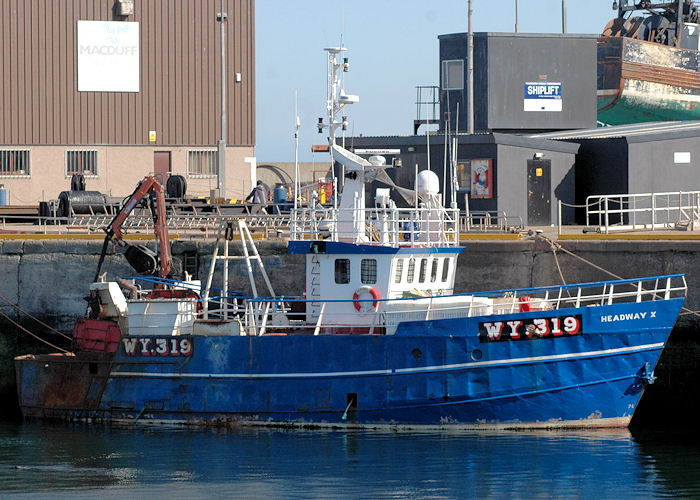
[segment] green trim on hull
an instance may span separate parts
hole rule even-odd
[[[598,121],[611,125],[620,125],[644,122],[691,120],[700,120],[700,106],[693,102],[679,102],[675,100],[669,100],[659,99],[641,107],[638,99],[632,100],[624,96],[610,106],[612,99],[608,97],[598,97]]]

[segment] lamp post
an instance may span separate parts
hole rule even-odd
[[[562,0],[562,33],[567,33],[567,23],[566,4],[566,0]]]
[[[474,134],[474,107],[473,100],[474,96],[473,87],[473,32],[472,19],[473,15],[472,0],[468,0],[468,5],[468,95],[469,111],[467,115],[467,134]]]
[[[226,175],[225,158],[227,139],[226,93],[226,86],[227,82],[226,73],[226,47],[225,24],[227,21],[227,13],[224,12],[224,0],[220,1],[220,11],[215,18],[220,24],[221,57],[221,135],[218,144],[218,153],[217,157],[218,169],[218,182],[219,196],[226,198]]]

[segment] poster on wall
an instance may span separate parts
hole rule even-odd
[[[140,92],[140,67],[139,22],[87,21],[77,21],[77,28],[78,40],[77,46],[78,78],[78,91],[109,92]]]
[[[492,159],[473,159],[470,161],[471,165],[471,198],[493,198],[493,182]]]

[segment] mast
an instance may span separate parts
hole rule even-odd
[[[294,206],[295,214],[298,207],[299,183],[299,136],[300,122],[298,114],[297,93],[295,89],[295,131],[294,135],[295,141],[295,171],[294,194]]]

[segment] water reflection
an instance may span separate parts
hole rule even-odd
[[[106,489],[110,498],[152,495],[174,498],[210,497],[383,498],[460,498],[553,497],[576,498],[601,497],[700,496],[700,480],[695,477],[700,465],[700,446],[671,440],[664,436],[633,436],[627,431],[483,433],[448,432],[425,433],[293,431],[254,429],[219,431],[172,428],[140,428],[0,422],[0,493],[77,496],[96,496]]]

